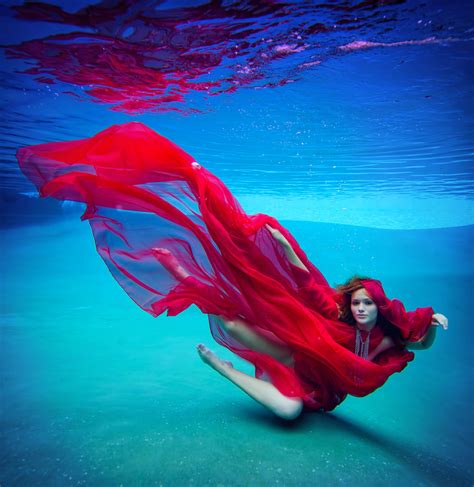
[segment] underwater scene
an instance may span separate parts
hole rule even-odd
[[[181,1],[82,0],[37,2],[6,0],[0,7],[2,117],[0,220],[2,264],[0,326],[1,486],[376,486],[474,486],[473,337],[469,308],[474,301],[474,194],[473,135],[474,10],[470,1],[339,0]],[[299,394],[306,408],[296,419],[280,417],[246,386],[210,368],[196,346],[202,343],[237,370],[279,393],[284,389],[260,357],[233,350],[224,325],[209,320],[205,313],[230,316],[230,308],[263,331],[269,313],[280,311],[284,326],[310,336],[298,317],[310,312],[306,303],[295,305],[300,289],[284,271],[286,253],[270,239],[267,224],[281,227],[301,262],[327,291],[357,274],[381,281],[387,297],[400,299],[408,311],[427,306],[449,318],[449,329],[439,326],[433,345],[415,351],[407,366],[391,372],[370,392],[354,387],[335,405]],[[193,279],[200,276],[199,293],[164,275],[170,268],[154,252],[162,245],[172,249]],[[341,377],[339,358],[317,356],[323,375]],[[204,290],[202,283],[221,285],[217,294]],[[377,301],[378,313],[388,320],[386,308]],[[271,330],[285,342],[286,329]],[[280,265],[276,274],[268,264],[274,258]],[[274,280],[259,277],[265,267]],[[102,142],[112,132],[112,144]],[[327,322],[317,316],[314,326]]]

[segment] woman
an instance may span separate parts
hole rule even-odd
[[[379,281],[363,279],[357,289],[334,291],[320,272],[308,259],[292,235],[269,215],[247,215],[224,184],[179,147],[137,122],[111,127],[88,139],[39,145],[20,149],[17,155],[22,172],[37,186],[40,195],[81,202],[87,206],[82,218],[90,222],[98,251],[116,280],[139,306],[154,316],[165,312],[174,316],[193,304],[208,315],[214,339],[255,366],[255,378],[242,374],[201,345],[197,348],[201,358],[259,402],[281,417],[292,420],[303,410],[332,410],[348,395],[364,396],[381,386],[391,374],[401,371],[413,357],[405,343],[428,343],[432,336],[430,324],[448,326],[445,317],[435,314],[431,308],[422,308],[408,314],[399,300],[388,300]],[[379,318],[374,325],[373,312],[369,313],[369,298],[375,303]],[[348,313],[349,295],[354,303],[350,304],[353,314]]]
[[[354,277],[338,288],[340,306],[335,298],[332,303],[338,308],[338,318],[355,328],[353,333],[346,330],[345,334],[339,336],[339,341],[356,354],[370,361],[377,359],[382,353],[392,348],[398,347],[412,350],[429,348],[433,343],[438,325],[448,329],[448,320],[444,315],[437,313],[432,315],[430,327],[423,337],[411,343],[404,342],[399,331],[379,314],[377,305],[365,288],[364,283],[368,286],[379,286],[367,278]],[[273,385],[261,379],[254,378],[234,369],[232,363],[220,359],[203,344],[198,344],[197,350],[203,361],[240,388],[256,401],[283,419],[292,420],[298,417],[304,409],[303,399],[291,398],[284,395]],[[259,332],[242,319],[230,320],[219,316],[223,327],[232,337],[249,349],[270,355],[283,364],[294,368],[294,357],[291,349],[272,334]],[[310,280],[310,274],[308,270],[292,249],[288,241],[280,232],[267,224],[266,228],[281,245],[288,259],[296,269],[304,270],[303,279]],[[156,248],[154,253],[166,269],[182,281],[190,277],[168,250]],[[319,310],[326,306],[331,308],[331,302],[322,303],[323,298],[321,294],[315,302]],[[352,335],[355,335],[355,348],[353,342]],[[372,333],[372,347],[370,340]],[[313,282],[312,287],[317,287]]]

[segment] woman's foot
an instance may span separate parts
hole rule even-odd
[[[163,267],[179,281],[181,281],[188,277],[189,275],[179,263],[175,256],[173,255],[171,251],[165,248],[152,248],[153,253],[155,257],[163,266]]]
[[[220,371],[228,367],[233,368],[233,364],[229,361],[222,360],[214,353],[203,344],[197,344],[197,350],[199,355],[203,362],[215,369],[215,370]]]

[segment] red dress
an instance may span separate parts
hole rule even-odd
[[[109,128],[87,140],[43,144],[18,150],[18,161],[24,173],[36,186],[41,195],[85,203],[86,207],[82,219],[90,222],[98,251],[116,280],[140,307],[155,316],[165,312],[175,316],[193,303],[210,316],[211,331],[215,340],[255,365],[255,376],[269,380],[286,396],[302,398],[307,409],[331,410],[349,394],[363,397],[382,385],[390,375],[403,369],[414,355],[400,347],[393,347],[371,362],[354,354],[355,328],[337,321],[338,315],[334,292],[320,272],[309,261],[292,235],[273,218],[264,214],[247,215],[223,183],[177,146],[142,124],[134,122]],[[294,352],[295,368],[285,366],[268,355],[248,350],[229,336],[212,315],[240,316],[256,329],[273,333]],[[427,307],[407,314],[400,302],[387,299],[379,282],[368,280],[366,287],[375,300],[381,315],[398,329],[403,340],[417,340],[428,330],[433,310]],[[179,281],[160,264],[153,252],[154,247],[168,248],[191,277]],[[310,273],[305,273],[289,263],[281,247],[265,227],[266,223],[282,231]],[[382,335],[375,332],[371,342],[371,349],[376,346]]]

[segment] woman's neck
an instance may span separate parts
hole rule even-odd
[[[374,327],[375,329],[376,323],[375,321],[374,323],[368,324],[362,324],[356,323],[356,328],[357,328],[361,331],[369,332],[373,330]]]

